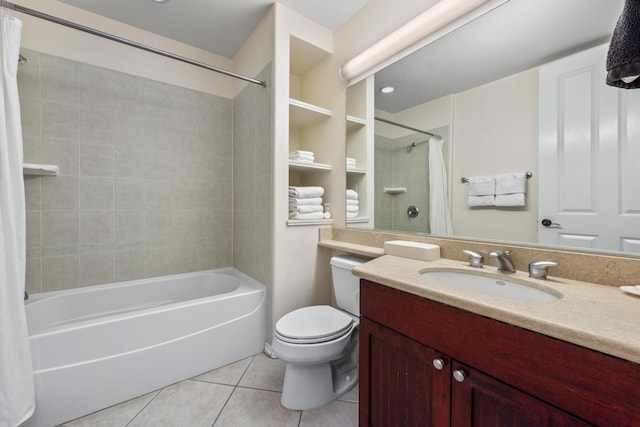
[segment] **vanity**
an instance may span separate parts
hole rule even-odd
[[[360,370],[360,426],[504,426],[509,425],[520,426],[636,426],[640,425],[640,300],[623,294],[618,288],[552,277],[547,280],[530,279],[522,272],[506,275],[507,279],[547,291],[560,297],[544,301],[499,297],[448,287],[422,274],[428,271],[449,271],[496,276],[495,267],[474,270],[463,262],[445,259],[427,262],[385,255],[356,268],[353,273],[361,277]]]

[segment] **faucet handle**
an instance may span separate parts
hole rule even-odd
[[[509,257],[511,252],[507,250],[505,251],[499,250],[495,250],[490,252],[489,251],[489,255],[493,257],[500,257],[504,256]]]
[[[483,267],[484,257],[480,254],[474,251],[468,250],[463,250],[463,251],[469,258],[469,265],[472,267],[477,268],[481,268]]]
[[[538,261],[530,263],[528,267],[529,271],[529,277],[540,279],[547,279],[548,267],[554,267],[558,265],[556,262],[550,261]]]

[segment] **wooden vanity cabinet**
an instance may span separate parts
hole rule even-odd
[[[640,426],[640,366],[636,364],[494,320],[368,281],[361,280],[360,363],[360,426],[384,427],[399,426],[589,426]]]

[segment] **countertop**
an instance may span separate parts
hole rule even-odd
[[[489,296],[474,292],[454,289],[431,281],[419,274],[427,270],[452,269],[490,275],[497,273],[495,267],[486,266],[482,269],[470,268],[466,262],[443,259],[427,262],[385,255],[356,267],[352,272],[358,276],[409,293],[533,331],[640,364],[640,298],[623,293],[618,287],[606,286],[554,277],[550,274],[547,280],[529,278],[527,273],[519,271],[512,274],[504,274],[504,279],[529,285],[563,294],[563,298],[553,301],[525,301]]]

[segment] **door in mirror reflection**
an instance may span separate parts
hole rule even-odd
[[[599,46],[545,65],[540,70],[540,134],[539,153],[541,190],[539,198],[539,243],[640,253],[640,169],[637,164],[640,159],[640,128],[637,123],[640,113],[640,91],[616,89],[605,85],[605,72],[606,46]]]

